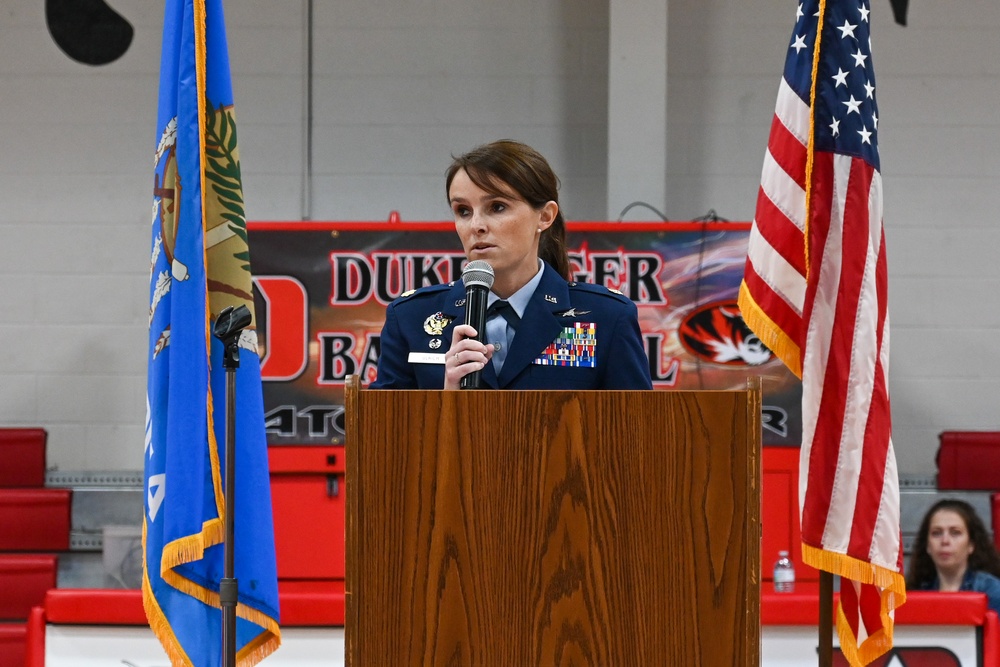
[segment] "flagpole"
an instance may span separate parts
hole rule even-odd
[[[226,432],[225,455],[226,464],[225,479],[225,516],[224,569],[219,591],[222,614],[222,667],[236,667],[236,610],[238,599],[238,582],[235,576],[235,527],[234,523],[235,503],[235,449],[236,370],[239,366],[239,339],[242,332],[251,322],[252,316],[245,304],[234,310],[232,305],[221,311],[214,326],[213,333],[224,345],[223,364],[226,374]]]
[[[833,600],[833,573],[821,569],[819,583],[819,667],[833,667],[833,616],[832,612]]]

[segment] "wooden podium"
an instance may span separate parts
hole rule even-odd
[[[346,390],[347,503],[346,664],[350,667],[423,666],[752,666],[760,663],[760,385],[756,381],[746,391],[362,391],[353,377]]]

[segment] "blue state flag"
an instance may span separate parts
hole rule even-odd
[[[213,321],[225,307],[244,305],[253,310],[252,284],[222,0],[166,0],[157,123],[158,140],[154,158],[145,465],[143,601],[149,623],[175,666],[214,667],[221,664],[223,648],[219,583],[224,574],[226,381],[221,342],[212,335]],[[238,583],[236,644],[238,666],[254,665],[279,647],[280,639],[277,580],[259,356],[253,324],[240,336],[240,365],[236,372],[235,577]]]

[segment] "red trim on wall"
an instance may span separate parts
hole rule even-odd
[[[454,229],[454,223],[449,221],[381,222],[377,221],[248,221],[247,226],[250,231],[285,231],[292,229],[307,231],[373,231],[384,230],[427,231],[440,232]],[[567,232],[582,232],[595,231],[650,232],[669,231],[674,232],[697,231],[745,231],[750,229],[752,223],[743,221],[737,222],[696,222],[690,221],[666,222],[662,221],[640,222],[586,221],[567,222]]]

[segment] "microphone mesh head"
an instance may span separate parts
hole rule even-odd
[[[466,265],[462,272],[463,281],[466,287],[473,286],[483,286],[487,289],[491,288],[494,281],[495,274],[491,265],[487,262],[483,260],[473,260]]]

